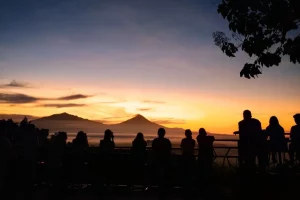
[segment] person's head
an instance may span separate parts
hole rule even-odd
[[[192,133],[190,129],[186,129],[185,132],[186,139],[187,138],[192,138]]]
[[[163,128],[159,128],[158,131],[158,137],[160,138],[164,138],[165,134],[165,129]]]
[[[298,113],[293,116],[294,118],[295,123],[298,125],[300,125],[300,113]]]
[[[251,111],[249,110],[245,110],[243,113],[243,118],[246,119],[251,119],[252,117]]]
[[[113,135],[113,133],[110,129],[106,129],[108,130],[105,130],[104,135],[104,140],[111,140]]]
[[[135,139],[138,140],[144,140],[144,136],[143,133],[139,132],[139,134],[138,132]]]
[[[207,133],[205,129],[204,128],[200,128],[199,131],[199,135],[202,136],[207,136]]]
[[[67,133],[65,132],[60,132],[59,131],[58,136],[62,141],[66,141],[67,139]]]
[[[269,125],[272,126],[278,126],[279,125],[279,121],[277,117],[276,116],[272,116],[269,121]]]
[[[86,138],[86,134],[82,131],[79,131],[76,136],[76,139],[81,140],[85,139]]]

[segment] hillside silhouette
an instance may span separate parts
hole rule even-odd
[[[69,120],[73,121],[71,120],[78,121],[90,121],[90,120],[79,117],[75,115],[69,114],[65,112],[64,113],[56,114],[50,115],[52,116],[43,117],[39,119],[35,120],[36,121],[51,120]]]
[[[32,123],[36,125],[38,128],[42,128],[49,129],[51,133],[52,132],[62,131],[71,132],[77,132],[81,130],[84,130],[90,132],[96,132],[105,130],[106,126],[104,124],[79,117],[78,116],[67,113],[59,113],[61,114],[56,114],[49,116],[43,117],[32,121]]]
[[[142,132],[146,134],[149,133],[156,133],[158,128],[165,128],[167,132],[174,133],[182,133],[184,129],[178,128],[169,128],[153,122],[149,120],[141,114],[138,114],[131,118],[125,121],[115,124],[104,124],[98,121],[94,121],[82,118],[81,117],[64,112],[64,113],[55,114],[48,116],[42,117],[34,120],[33,119],[31,123],[35,124],[38,128],[42,128],[49,129],[51,133],[59,131],[73,132],[77,132],[81,130],[92,133],[103,133],[107,129],[111,129],[117,133],[131,133]]]

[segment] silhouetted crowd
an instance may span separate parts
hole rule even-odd
[[[80,183],[85,182],[87,174],[91,171],[97,171],[97,177],[91,181],[96,185],[103,187],[111,184],[113,174],[117,173],[119,168],[128,168],[132,172],[128,174],[127,184],[131,185],[137,181],[143,184],[153,179],[159,186],[163,196],[168,184],[168,180],[172,179],[171,175],[172,167],[172,145],[170,140],[165,137],[166,131],[162,127],[158,131],[158,136],[152,141],[152,148],[148,148],[143,133],[138,133],[133,141],[129,154],[130,160],[125,160],[116,150],[116,146],[114,142],[114,134],[110,129],[106,130],[93,159],[89,159],[90,153],[88,153],[89,146],[87,134],[82,131],[78,132],[76,138],[68,145],[66,132],[57,132],[49,138],[49,129],[38,129],[25,118],[19,125],[11,120],[0,120],[0,158],[1,162],[0,177],[0,188],[4,193],[9,191],[13,188],[18,188],[18,191],[23,191],[25,197],[30,198],[32,184],[36,183],[43,179],[55,188],[62,188],[65,183],[62,179],[67,173],[72,174],[69,178]],[[260,121],[252,117],[250,110],[245,110],[243,114],[244,119],[238,123],[239,128],[238,159],[240,168],[249,174],[256,171],[256,159],[257,159],[260,172],[265,172],[269,161],[269,155],[271,151],[272,161],[281,165],[284,161],[282,155],[285,151],[289,153],[289,164],[293,165],[300,160],[300,114],[293,115],[296,125],[291,128],[289,145],[283,128],[275,116],[271,117],[267,128],[263,131]],[[179,163],[181,171],[183,172],[182,183],[188,188],[194,179],[208,180],[211,174],[214,157],[213,145],[215,140],[214,136],[208,136],[205,128],[200,128],[195,142],[190,129],[185,130],[185,136],[180,145],[182,152]],[[37,176],[37,172],[44,170],[44,177]],[[151,175],[146,174],[146,168]],[[194,156],[197,149],[198,155]],[[118,159],[122,161],[117,163]]]

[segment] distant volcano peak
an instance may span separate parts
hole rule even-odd
[[[153,124],[152,122],[147,119],[142,115],[140,114],[135,115],[134,117],[123,122],[121,123],[124,124]]]

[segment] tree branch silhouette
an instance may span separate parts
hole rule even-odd
[[[218,31],[213,33],[214,42],[228,57],[235,57],[236,52],[240,49],[256,60],[252,63],[246,63],[240,72],[240,76],[248,79],[257,77],[261,73],[261,68],[265,66],[266,67],[278,66],[281,62],[283,56],[288,56],[293,64],[300,63],[300,36],[292,32],[299,29],[300,15],[300,2],[297,0],[253,0],[249,1],[231,0],[222,0],[218,7],[218,13],[222,15],[229,23],[229,28],[232,33],[232,37],[225,36],[225,33]]]

